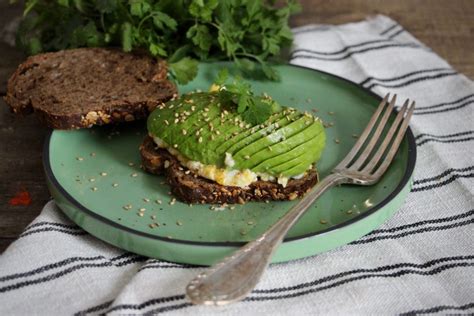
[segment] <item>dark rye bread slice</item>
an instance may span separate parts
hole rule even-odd
[[[167,79],[167,66],[165,61],[156,59],[145,54],[133,54],[114,49],[96,48],[80,48],[32,56],[19,66],[8,82],[5,100],[13,112],[24,115],[35,112],[41,120],[49,127],[60,129],[73,129],[141,119],[147,117],[150,112],[160,104],[169,100],[177,93],[176,86]]]
[[[318,173],[313,169],[304,177],[300,179],[290,179],[286,187],[277,183],[268,181],[258,181],[253,183],[247,188],[224,186],[212,181],[196,175],[181,166],[178,160],[165,149],[157,148],[151,137],[147,136],[140,147],[140,151],[142,160],[142,166],[147,172],[158,175],[163,174],[171,187],[171,191],[177,198],[188,203],[226,204],[233,204],[237,203],[242,204],[248,201],[289,200],[293,200],[303,195],[315,185],[318,181]]]

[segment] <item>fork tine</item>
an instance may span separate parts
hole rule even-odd
[[[384,174],[388,167],[391,163],[394,156],[398,150],[400,144],[403,139],[408,126],[415,107],[415,102],[413,101],[407,112],[395,139],[382,164],[378,168],[373,175],[374,178],[379,178]]]
[[[372,116],[367,126],[362,133],[350,151],[342,161],[337,165],[336,169],[344,168],[351,162],[362,146],[366,140],[369,135],[382,111],[386,105],[388,100],[390,96],[390,93],[387,93],[379,105],[376,111]]]
[[[382,143],[379,147],[376,153],[370,160],[367,165],[363,168],[362,172],[367,173],[371,173],[382,157],[388,146],[396,134],[396,132],[404,116],[406,111],[409,104],[409,99],[407,99],[397,115],[395,120],[391,126]]]
[[[353,170],[358,170],[366,161],[371,153],[374,149],[392,112],[394,105],[396,101],[396,96],[395,94],[390,102],[376,129],[369,142],[365,148],[354,163],[349,168]]]

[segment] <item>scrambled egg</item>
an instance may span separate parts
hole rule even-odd
[[[218,167],[215,165],[207,165],[197,161],[191,161],[182,156],[178,151],[167,144],[161,139],[150,134],[157,146],[161,148],[165,148],[174,156],[179,160],[181,164],[200,176],[214,181],[222,185],[228,186],[247,187],[252,183],[258,180],[259,178],[265,181],[275,181],[275,177],[264,173],[255,173],[248,169],[242,170],[232,170]],[[235,164],[231,154],[226,153],[225,162],[226,166],[231,167]],[[289,177],[278,177],[277,182],[285,187],[289,181]],[[291,178],[299,178],[305,175],[303,174]]]

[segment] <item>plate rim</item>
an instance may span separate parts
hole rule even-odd
[[[47,132],[43,148],[43,153],[42,157],[44,170],[47,178],[63,196],[78,209],[90,216],[103,223],[132,234],[165,242],[198,246],[227,247],[242,246],[249,242],[241,241],[199,241],[170,238],[155,235],[137,230],[124,226],[94,212],[83,205],[68,193],[66,189],[62,186],[52,171],[49,148],[54,129]],[[408,157],[407,166],[405,173],[397,186],[386,198],[376,205],[365,212],[354,217],[342,223],[332,226],[320,231],[286,238],[282,241],[283,243],[302,240],[314,237],[347,227],[375,213],[381,209],[397,196],[409,182],[413,174],[416,162],[417,153],[415,137],[409,125],[406,134],[408,145]],[[374,92],[346,78],[321,70],[298,65],[288,64],[283,65],[317,72],[330,76],[343,81],[362,90],[381,102],[382,98]]]

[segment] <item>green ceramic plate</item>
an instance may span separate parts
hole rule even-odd
[[[162,177],[149,175],[139,169],[140,159],[138,147],[146,133],[144,122],[138,122],[133,125],[73,131],[53,131],[46,141],[44,152],[44,162],[49,188],[59,207],[76,223],[91,234],[113,245],[142,255],[177,262],[207,265],[215,262],[246,242],[255,238],[290,209],[294,202],[251,203],[224,209],[203,205],[189,206],[178,201],[172,206],[168,188]],[[313,255],[353,241],[368,233],[388,219],[402,204],[411,187],[411,180],[416,157],[416,149],[413,133],[409,130],[392,165],[378,184],[370,187],[346,186],[334,188],[322,196],[289,232],[284,242],[275,253],[272,262],[281,262]],[[266,92],[281,103],[314,112],[331,126],[327,128],[327,146],[318,165],[322,178],[347,154],[355,141],[354,134],[359,134],[364,128],[380,101],[379,97],[351,82],[327,73],[288,65],[278,67],[282,77],[281,82],[251,82],[256,92]],[[199,76],[191,83],[180,88],[180,93],[196,89],[207,90],[215,74],[225,64],[205,64],[200,67]],[[160,227],[150,228],[149,224],[158,222]],[[143,216],[138,215],[141,208],[146,209]],[[123,208],[131,204],[130,210]]]

